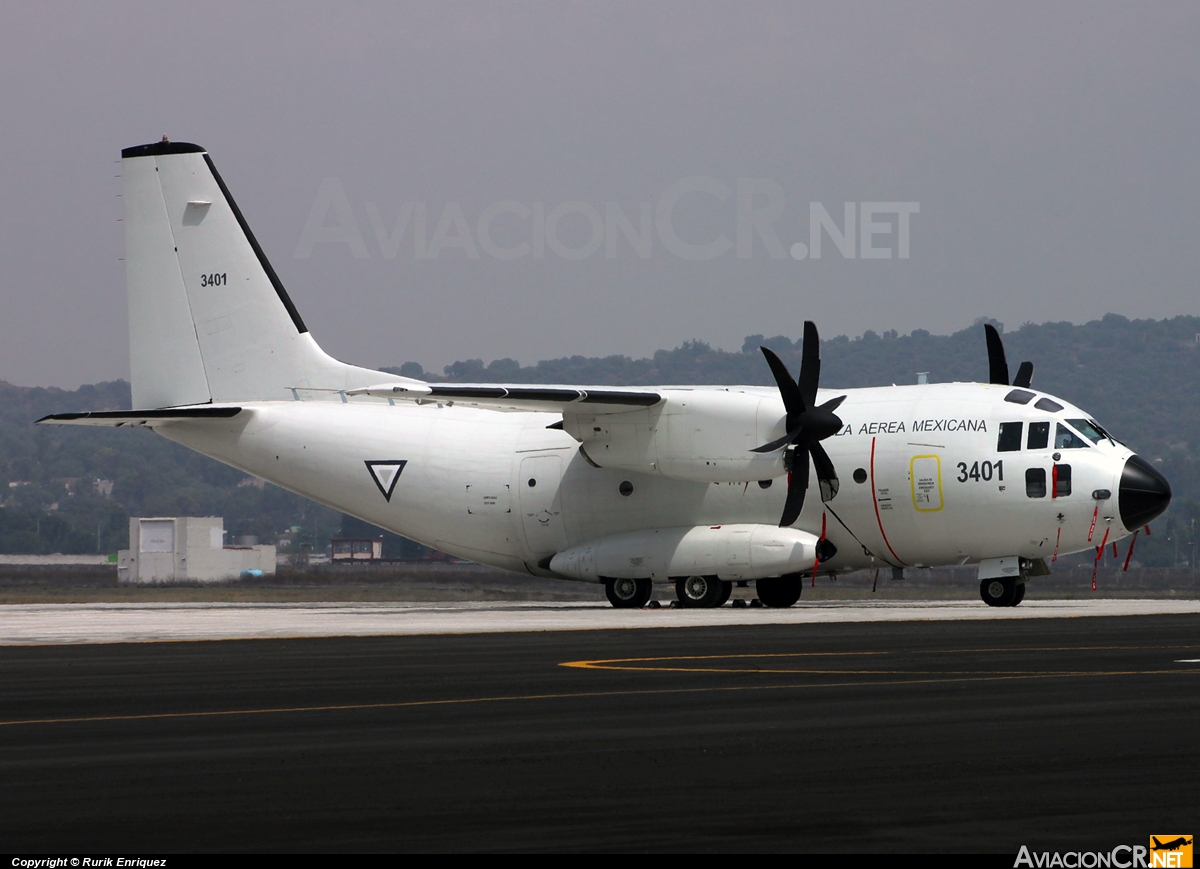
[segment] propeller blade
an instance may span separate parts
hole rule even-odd
[[[823,502],[832,501],[836,496],[841,486],[832,462],[823,447],[818,443],[810,443],[808,445],[816,472]]]
[[[1032,362],[1028,361],[1024,361],[1020,365],[1017,373],[1011,385],[1023,388],[1030,388],[1034,367]]]
[[[779,527],[789,527],[798,519],[801,514],[809,481],[809,457],[807,449],[798,446],[793,457],[792,468],[788,477],[788,490],[784,508]]]
[[[756,448],[749,451],[759,453],[765,453],[772,452],[781,448],[792,442],[803,429],[803,426],[798,426],[776,440]]]
[[[790,373],[784,364],[773,351],[765,347],[760,347],[774,376],[786,409],[789,423],[794,423],[798,418],[808,407],[802,395],[799,386],[791,378]]]
[[[798,383],[801,393],[807,406],[811,407],[815,404],[821,366],[820,359],[819,336],[815,324],[811,321],[805,321],[803,339],[801,368]]]
[[[989,383],[1008,386],[1010,382],[1008,369],[1003,344],[999,334],[995,327],[989,323],[984,325],[986,335],[989,363]]]
[[[819,410],[831,413],[835,411],[844,401],[847,397],[845,394],[831,399],[818,407]]]

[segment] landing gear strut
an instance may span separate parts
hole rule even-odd
[[[732,583],[720,580],[715,576],[692,576],[676,580],[676,591],[679,602],[684,608],[708,608],[721,606],[727,601],[732,592]]]
[[[1024,599],[1026,587],[1024,581],[1018,582],[1011,577],[981,579],[980,590],[981,599],[990,606],[1001,607],[1008,607],[1017,606]]]
[[[652,593],[652,581],[648,578],[617,578],[605,580],[605,586],[606,596],[614,608],[640,608],[645,606],[650,600]]]

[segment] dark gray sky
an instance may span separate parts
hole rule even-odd
[[[122,147],[169,137],[206,146],[317,340],[334,356],[374,367],[414,360],[433,370],[456,359],[514,357],[525,363],[561,355],[645,354],[693,338],[734,349],[750,333],[799,335],[804,318],[816,319],[824,335],[889,329],[951,332],[986,314],[1006,322],[1092,319],[1111,311],[1138,318],[1200,313],[1200,12],[1198,4],[611,3],[52,4],[3,2],[0,19],[0,378],[19,384],[64,386],[128,376],[118,156]],[[822,256],[793,259],[793,244],[809,245],[813,201],[844,231],[845,203],[853,203],[859,234],[850,259],[823,229]],[[909,203],[909,256],[901,259],[898,215],[883,213],[880,235],[862,238],[863,202]],[[643,202],[654,217],[640,255],[618,226],[618,212],[638,234]],[[783,211],[763,218],[774,246],[747,216],[775,202]],[[426,242],[419,258],[414,234],[422,206]],[[399,240],[388,240],[406,208],[413,215]],[[889,251],[890,259],[863,258],[864,247]]]

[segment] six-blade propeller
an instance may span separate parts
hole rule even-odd
[[[830,501],[838,493],[839,481],[833,464],[820,442],[841,430],[843,423],[834,412],[847,396],[839,396],[817,407],[816,400],[820,370],[819,336],[814,322],[805,321],[800,376],[795,382],[784,364],[768,347],[761,348],[776,381],[786,410],[785,435],[752,451],[762,453],[784,449],[784,464],[788,471],[788,491],[779,527],[791,526],[801,514],[809,481],[809,456],[815,469],[823,501]]]

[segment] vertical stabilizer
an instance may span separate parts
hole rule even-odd
[[[195,144],[163,142],[123,150],[123,168],[133,407],[156,408],[213,402],[294,399],[297,390],[338,391],[401,378],[347,365],[328,356],[316,345],[205,150]]]

